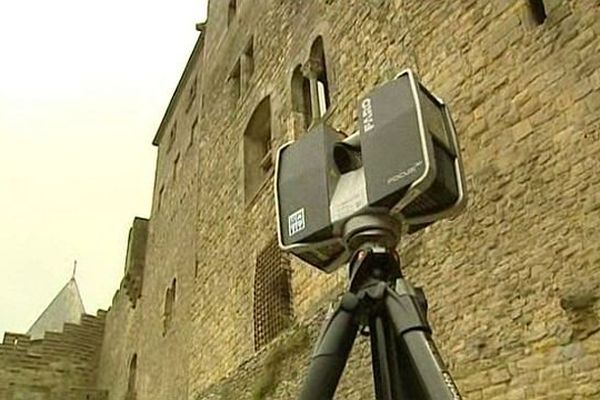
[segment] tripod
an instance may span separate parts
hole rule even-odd
[[[359,329],[370,336],[372,363],[376,400],[461,400],[460,395],[431,338],[431,329],[427,321],[427,304],[423,291],[413,287],[403,278],[397,253],[393,249],[396,242],[395,231],[385,217],[361,216],[351,223],[349,232],[344,236],[349,249],[355,248],[349,263],[349,289],[343,296],[340,303],[331,316],[324,324],[313,354],[307,377],[301,390],[299,400],[328,400],[332,399]]]

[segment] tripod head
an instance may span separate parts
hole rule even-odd
[[[392,249],[396,246],[400,239],[401,229],[399,222],[387,214],[377,214],[373,213],[354,216],[349,219],[343,226],[343,243],[350,253],[354,253],[366,244],[377,245]]]
[[[373,278],[380,281],[387,281],[401,276],[398,258],[395,248],[400,238],[400,226],[396,220],[386,214],[367,214],[354,217],[348,220],[343,229],[344,233],[343,237],[345,246],[351,254],[349,265],[349,286],[351,291],[363,285],[362,280]]]
[[[400,234],[400,227],[395,219],[385,214],[360,215],[350,219],[344,229],[344,240],[347,246],[352,252],[348,267],[349,278],[348,285],[349,292],[356,293],[362,292],[368,297],[376,299],[383,295],[385,290],[394,289],[398,283],[402,286],[402,291],[408,293],[415,298],[421,312],[426,315],[428,306],[422,288],[409,285],[404,281],[399,256],[395,248],[399,242]]]

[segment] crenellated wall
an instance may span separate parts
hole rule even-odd
[[[30,399],[41,400],[106,400],[106,392],[96,389],[96,382],[100,352],[104,328],[105,312],[100,311],[97,316],[83,314],[80,324],[65,323],[62,332],[46,332],[43,339],[31,340],[28,335],[5,333],[3,341],[0,345],[0,400]]]

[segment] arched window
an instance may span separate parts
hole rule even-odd
[[[166,335],[171,324],[172,317],[174,304],[176,300],[176,278],[174,278],[169,288],[167,288],[165,295],[164,309],[163,318],[163,336]]]
[[[130,361],[128,371],[128,383],[127,387],[126,400],[136,400],[136,386],[137,364],[137,355],[135,352]]]
[[[253,113],[246,127],[244,134],[244,193],[246,202],[251,200],[268,177],[273,165],[272,163],[271,140],[271,114],[270,97],[268,96],[260,102]]]
[[[546,20],[547,16],[545,5],[543,0],[529,0],[529,6],[532,19],[539,25],[543,23]]]

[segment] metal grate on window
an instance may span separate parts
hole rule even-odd
[[[276,240],[272,240],[257,256],[254,280],[254,306],[253,310],[254,322],[254,344],[256,351],[271,341],[288,326],[292,318],[291,287],[290,281],[291,277],[290,264],[288,256],[280,250]]]

